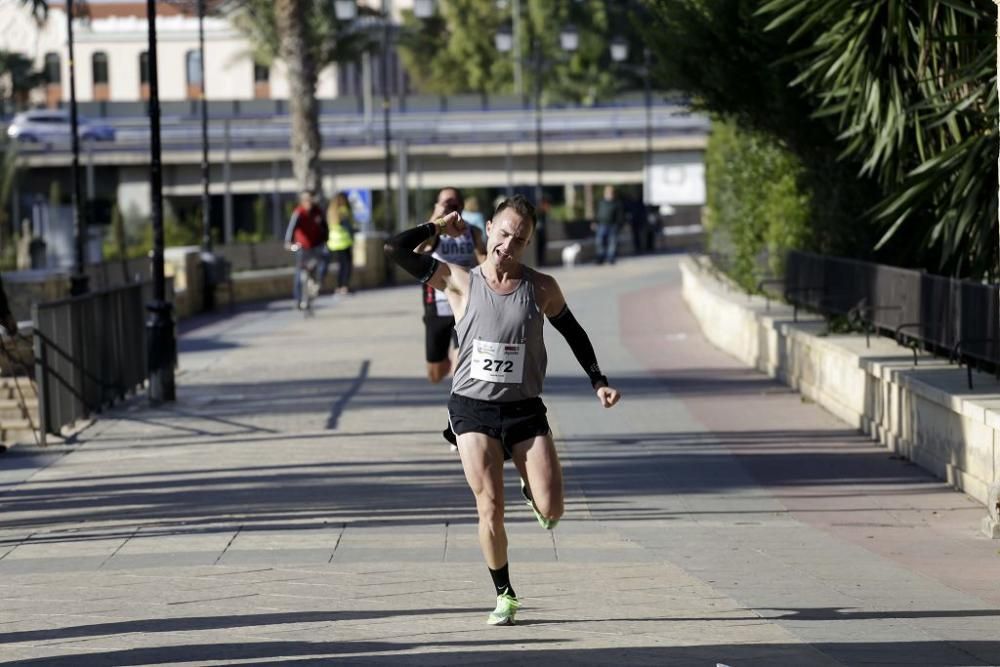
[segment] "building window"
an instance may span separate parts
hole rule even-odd
[[[270,99],[270,90],[269,81],[270,69],[268,65],[254,62],[254,94],[256,99]]]
[[[97,52],[92,55],[93,81],[96,84],[108,84],[108,61],[107,54],[103,52]]]
[[[201,71],[201,53],[197,50],[190,50],[185,55],[185,59],[187,86],[187,95],[189,99],[200,99],[203,91]]]
[[[110,99],[108,63],[108,58],[106,52],[95,52],[92,57],[93,97],[95,101],[104,101]]]
[[[150,95],[149,86],[149,63],[148,52],[144,51],[139,54],[139,74],[140,96],[143,101],[148,100]]]
[[[58,107],[62,99],[61,80],[61,59],[59,53],[47,53],[44,58],[44,77],[46,85],[46,105],[50,108],[54,108]]]
[[[61,82],[61,62],[59,54],[55,53],[49,53],[45,55],[44,64],[44,70],[45,80],[48,85],[59,85]]]

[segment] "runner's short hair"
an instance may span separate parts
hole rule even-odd
[[[523,195],[518,194],[511,197],[506,198],[497,205],[493,215],[494,221],[503,210],[511,209],[521,217],[530,221],[533,230],[536,225],[537,220],[535,206]]]
[[[452,186],[447,186],[439,189],[438,196],[442,192],[446,190],[450,190],[454,192],[462,208],[464,208],[464,196],[462,192],[459,188]]]

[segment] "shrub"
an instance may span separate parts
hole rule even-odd
[[[705,220],[710,250],[728,257],[727,270],[733,279],[748,290],[754,290],[763,273],[780,274],[786,250],[797,248],[808,248],[810,244],[810,198],[800,186],[804,168],[792,154],[766,135],[742,129],[733,121],[715,118],[706,154],[707,207]]]

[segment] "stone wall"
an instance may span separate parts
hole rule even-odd
[[[974,389],[967,388],[966,370],[921,352],[915,365],[912,351],[886,338],[872,337],[869,344],[863,334],[828,334],[824,320],[813,316],[801,316],[794,322],[791,307],[767,302],[761,296],[750,297],[713,271],[703,259],[687,258],[681,263],[684,298],[709,341],[747,364],[783,381],[899,455],[914,462],[988,507],[982,529],[992,537],[1000,538],[998,491],[1000,487],[1000,384],[994,376],[974,373]]]

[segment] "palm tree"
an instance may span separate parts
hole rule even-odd
[[[992,0],[914,0],[905,3],[894,0],[771,0],[760,10],[772,17],[771,27],[798,26],[791,39],[804,45],[794,57],[801,72],[795,82],[816,99],[816,115],[836,119],[845,156],[862,162],[862,173],[876,178],[886,196],[874,212],[884,227],[880,245],[895,249],[892,254],[929,264],[954,275],[984,276],[997,271],[997,184],[998,104],[994,6]]]
[[[286,65],[289,85],[289,109],[291,117],[291,144],[293,172],[300,189],[319,192],[321,187],[321,163],[320,159],[321,143],[318,116],[318,105],[315,93],[317,77],[316,65],[308,45],[306,36],[304,0],[277,0],[274,4],[274,13],[280,45],[279,53]]]
[[[34,64],[31,59],[19,53],[0,50],[0,101],[6,102],[11,101],[15,109],[23,109],[27,104],[29,92],[43,82],[43,73],[34,69]]]
[[[300,189],[318,191],[321,184],[321,137],[318,120],[318,105],[315,94],[318,72],[331,63],[356,59],[370,41],[368,36],[333,18],[328,3],[317,0],[232,0],[226,9],[231,12],[234,24],[252,41],[256,61],[267,65],[278,59],[285,62],[289,84],[289,109],[292,123],[291,144],[293,172]]]
[[[43,21],[46,19],[48,10],[48,4],[47,0],[21,0],[22,3],[30,7],[34,16],[37,21]]]

